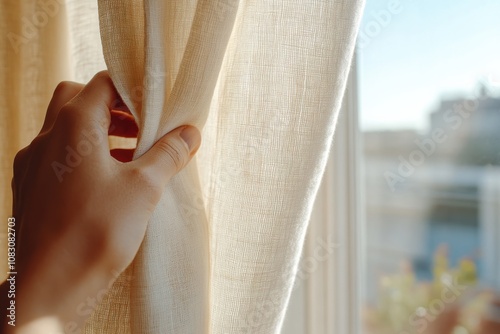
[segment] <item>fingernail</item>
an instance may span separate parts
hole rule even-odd
[[[196,150],[199,146],[201,142],[201,137],[200,133],[196,127],[192,126],[187,126],[182,129],[182,130],[180,134],[181,138],[185,141],[189,148],[190,152],[192,152]]]

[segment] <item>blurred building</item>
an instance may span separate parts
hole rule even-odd
[[[397,272],[401,264],[410,261],[419,279],[428,279],[432,276],[432,255],[440,245],[447,244],[451,265],[455,265],[461,258],[467,257],[473,259],[479,268],[482,281],[500,288],[500,167],[500,99],[489,96],[483,87],[480,94],[473,99],[462,97],[442,100],[437,109],[430,113],[430,127],[424,134],[411,130],[364,132],[364,143],[366,198],[368,277],[376,277],[384,274]],[[371,300],[376,294],[377,280],[368,283],[368,296]]]

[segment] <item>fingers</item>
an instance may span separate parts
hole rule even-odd
[[[144,170],[148,176],[152,178],[153,182],[157,185],[161,186],[161,190],[163,190],[168,181],[178,172],[185,167],[197,150],[201,142],[201,136],[199,130],[192,126],[182,126],[172,131],[164,136],[159,140],[155,144],[151,149],[138,159],[133,162],[134,166]]]
[[[74,82],[64,81],[59,83],[54,92],[51,100],[49,104],[43,125],[40,133],[44,132],[48,130],[52,127],[57,116],[62,107],[72,99],[83,89],[84,85]]]
[[[79,95],[80,98],[85,100],[87,104],[96,107],[102,107],[107,111],[111,110],[115,106],[121,101],[121,99],[118,94],[107,71],[101,71],[96,74],[82,90]]]
[[[85,87],[66,105],[68,117],[74,120],[76,124],[85,127],[89,122],[99,124],[103,130],[107,131],[110,125],[111,118],[110,111],[121,99],[117,92],[107,71],[101,71],[95,75]]]
[[[138,127],[132,115],[126,112],[113,110],[111,112],[111,123],[108,132],[109,135],[124,137],[129,138],[136,138],[138,134]]]

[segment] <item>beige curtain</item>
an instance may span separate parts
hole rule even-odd
[[[9,215],[11,166],[13,155],[35,135],[41,125],[46,104],[57,81],[74,79],[85,81],[97,70],[105,67],[103,59],[119,92],[137,119],[141,130],[136,155],[141,155],[163,134],[180,125],[188,123],[203,129],[203,142],[195,160],[171,181],[150,223],[145,240],[135,260],[126,272],[121,274],[84,329],[86,333],[274,333],[280,332],[312,206],[326,162],[353,52],[355,38],[363,4],[362,0],[196,0],[159,1],[149,0],[101,0],[98,6],[91,0],[61,0],[29,1],[3,0],[0,6],[0,33],[9,37],[0,41],[2,136],[2,210],[4,218]],[[99,40],[98,17],[102,47]]]

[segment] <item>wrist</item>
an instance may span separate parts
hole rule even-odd
[[[49,266],[37,266],[28,272],[23,272],[18,274],[19,281],[16,288],[15,303],[15,326],[9,323],[7,309],[9,301],[7,297],[9,288],[7,282],[2,283],[2,314],[5,320],[3,326],[3,333],[18,334],[45,333],[64,333],[66,329],[72,332],[79,328],[83,328],[84,324],[98,303],[93,303],[92,307],[88,307],[89,300],[96,300],[95,296],[102,297],[114,281],[117,275],[108,274],[101,268],[93,267],[81,272],[79,277],[69,274],[64,268],[53,263]]]

